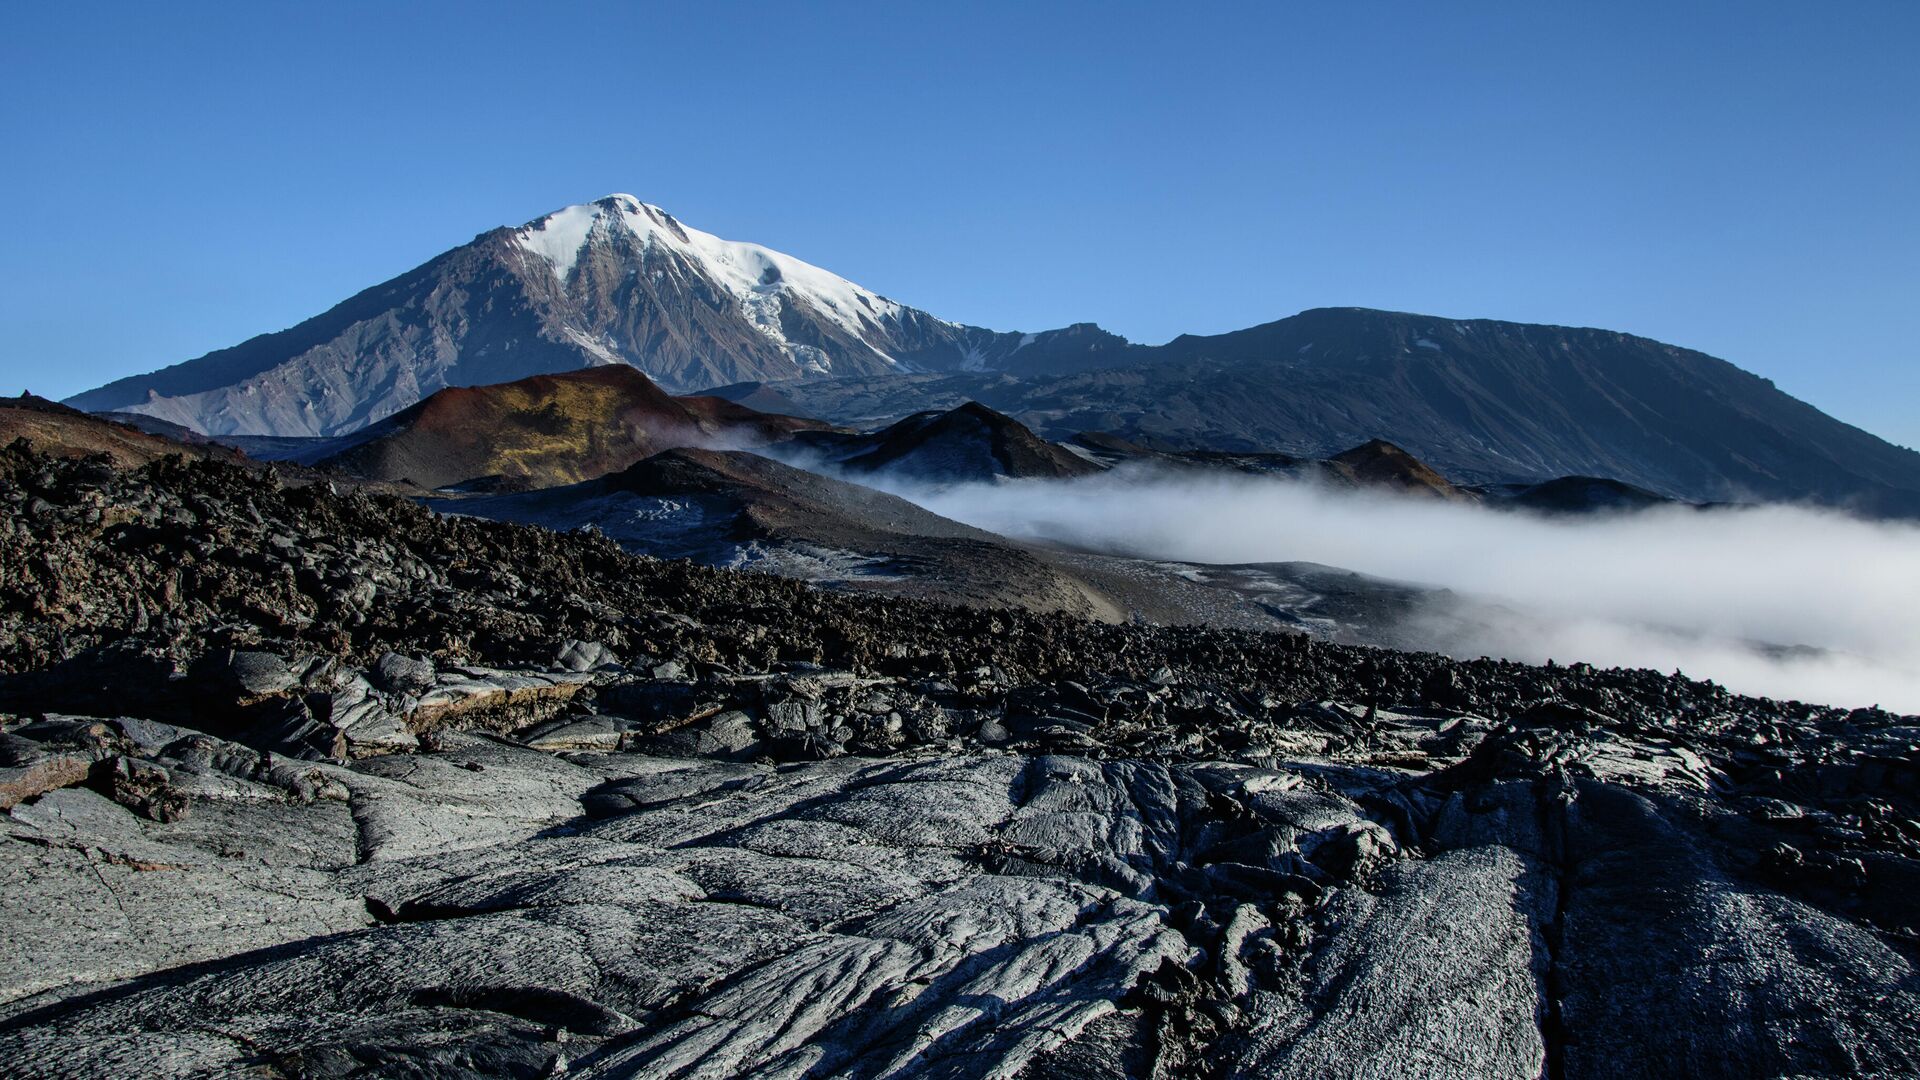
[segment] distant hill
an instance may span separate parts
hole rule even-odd
[[[1592,477],[1566,477],[1520,488],[1508,497],[1505,506],[1556,514],[1645,509],[1657,506],[1672,505],[1674,501],[1618,481]]]
[[[936,481],[981,481],[999,478],[1032,479],[1060,479],[1100,472],[1102,467],[1039,437],[1021,423],[982,405],[969,402],[951,410],[919,413],[871,434],[805,432],[796,439],[798,445],[818,451],[831,462],[850,472],[883,473]]]
[[[1326,462],[1327,467],[1353,482],[1357,486],[1390,489],[1400,492],[1458,501],[1466,496],[1448,480],[1430,466],[1399,447],[1380,439],[1375,439],[1334,456]]]
[[[762,413],[718,398],[674,398],[638,371],[624,366],[608,366],[481,387],[446,389],[347,440],[347,445],[320,459],[317,465],[372,479],[412,482],[431,489],[467,483],[512,490],[574,483],[618,471],[659,451],[684,446],[757,446],[790,438],[795,431],[826,428],[822,422]]]

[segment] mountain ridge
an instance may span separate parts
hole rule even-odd
[[[123,379],[68,400],[81,409],[135,411],[208,434],[343,435],[380,421],[449,386],[472,386],[617,363],[636,367],[673,393],[708,390],[735,402],[759,392],[836,423],[874,425],[975,401],[1020,419],[1052,440],[1102,430],[1136,442],[1319,457],[1384,438],[1465,483],[1536,482],[1570,474],[1602,477],[1689,502],[1806,501],[1878,515],[1920,516],[1920,456],[1832,418],[1724,359],[1616,331],[1325,307],[1220,335],[1181,335],[1162,345],[1137,345],[1086,322],[1038,334],[994,331],[941,320],[781,252],[704,233],[629,195],[615,195],[490,231],[297,326],[145,376]]]
[[[614,195],[552,212],[518,227],[498,227],[298,324],[152,373],[124,378],[66,400],[88,411],[136,410],[211,435],[340,435],[376,422],[447,386],[476,385],[605,364],[630,363],[674,393],[751,379],[934,370],[985,370],[1018,353],[1045,363],[1056,344],[1068,355],[1125,344],[1081,326],[1029,335],[955,324],[898,303],[785,253],[707,234],[630,195]]]
[[[1134,346],[1127,367],[1052,376],[933,374],[884,380],[838,379],[722,388],[723,396],[777,396],[808,414],[843,424],[874,425],[914,412],[974,400],[1014,417],[1052,440],[1094,430],[1148,445],[1325,457],[1373,439],[1388,439],[1460,483],[1538,482],[1572,474],[1603,477],[1690,502],[1795,501],[1842,507],[1877,516],[1920,517],[1920,455],[1827,415],[1779,390],[1770,381],[1708,354],[1614,331],[1322,307],[1229,334],[1177,338],[1163,347]]]

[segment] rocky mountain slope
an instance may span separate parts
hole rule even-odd
[[[1920,1071],[1914,890],[1920,879],[1920,720],[1752,698],[1655,672],[1536,667],[1332,646],[1296,636],[1127,625],[820,592],[790,582],[626,555],[604,537],[437,516],[405,500],[279,483],[272,472],[166,458],[132,472],[0,447],[0,879],[10,900],[0,962],[0,1062],[16,1077],[147,1075],[723,1076],[831,1071],[859,1077],[1417,1075],[1442,1077],[1896,1075]]]
[[[1319,459],[1373,439],[1389,440],[1460,483],[1536,482],[1571,475],[1607,478],[1691,502],[1808,501],[1885,515],[1920,516],[1920,455],[1827,416],[1754,375],[1705,354],[1615,332],[1350,309],[1318,309],[1248,330],[1129,349],[1111,370],[1040,377],[1001,372],[833,379],[723,388],[723,396],[777,393],[803,413],[855,426],[873,426],[919,411],[977,401],[1019,419],[1049,439],[1065,439],[1083,431],[1107,432],[1138,443],[1224,451],[1263,451]]]
[[[570,530],[590,527],[634,553],[778,575],[824,587],[979,606],[1068,613],[1097,619],[1264,630],[1300,630],[1330,641],[1404,648],[1448,648],[1508,616],[1496,607],[1424,586],[1304,562],[1224,566],[1182,563],[1016,540],[941,517],[894,495],[749,453],[674,449],[648,458],[615,475],[568,486],[507,494],[446,496],[427,503],[442,512]],[[1363,478],[1334,463],[1303,462],[1287,474],[1396,494],[1434,495],[1432,488],[1404,486],[1398,472]],[[902,472],[897,465],[878,470],[883,481],[1008,480],[1007,472]],[[1157,454],[1150,460],[1200,472],[1247,467],[1247,462]],[[1473,494],[1448,487],[1442,497],[1465,498]],[[1025,482],[1040,482],[1047,474],[1020,473]],[[1083,470],[1103,467],[1075,458]],[[791,455],[790,445],[768,450]]]
[[[144,376],[123,379],[71,399],[86,411],[133,410],[212,434],[316,436],[346,434],[410,406],[441,388],[495,383],[591,366],[631,364],[676,393],[745,380],[913,370],[980,370],[1030,358],[1041,369],[1072,368],[1077,360],[1126,344],[1085,325],[1042,334],[1001,333],[949,323],[887,299],[826,271],[758,245],[728,241],[686,226],[664,210],[625,194],[557,211],[518,228],[498,228],[305,322]]]
[[[659,451],[690,445],[758,446],[790,438],[796,431],[827,428],[822,422],[765,414],[716,398],[673,398],[632,367],[608,366],[476,388],[448,388],[344,441],[315,464],[368,478],[410,481],[429,489],[480,482],[495,488],[526,489],[575,483],[617,471]]]

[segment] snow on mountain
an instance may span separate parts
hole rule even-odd
[[[588,242],[591,231],[601,220],[601,210],[593,204],[566,207],[515,231],[515,239],[527,251],[544,259],[550,264],[556,277],[564,282],[576,264],[579,255]]]
[[[71,399],[81,409],[137,411],[215,435],[338,436],[382,419],[445,387],[488,384],[590,366],[629,363],[677,394],[740,382],[955,370],[998,370],[1016,352],[1028,370],[1087,368],[1102,355],[1127,349],[1126,341],[1086,325],[1034,335],[996,332],[937,319],[787,254],[690,228],[661,208],[618,194],[552,212],[520,227],[495,229],[299,325],[153,373],[124,379]]]
[[[651,258],[663,252],[688,260],[738,301],[740,313],[772,341],[789,349],[805,349],[803,365],[823,374],[832,370],[822,350],[788,340],[781,325],[786,301],[795,300],[867,345],[890,365],[899,363],[873,342],[889,338],[906,308],[822,268],[757,244],[727,240],[682,224],[668,212],[627,194],[614,194],[592,204],[565,208],[514,231],[514,240],[527,252],[546,261],[564,286],[590,244],[613,242],[619,233]]]

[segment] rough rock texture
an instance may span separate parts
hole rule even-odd
[[[1903,1075],[1919,1071],[1920,720],[1731,696],[1716,687],[1647,672],[1544,669],[1339,647],[1290,636],[1128,626],[819,593],[785,581],[628,557],[600,538],[437,517],[397,499],[275,486],[272,475],[173,461],[122,474],[15,449],[0,453],[0,694],[7,931],[0,946],[0,1071],[10,1076],[1424,1076]]]

